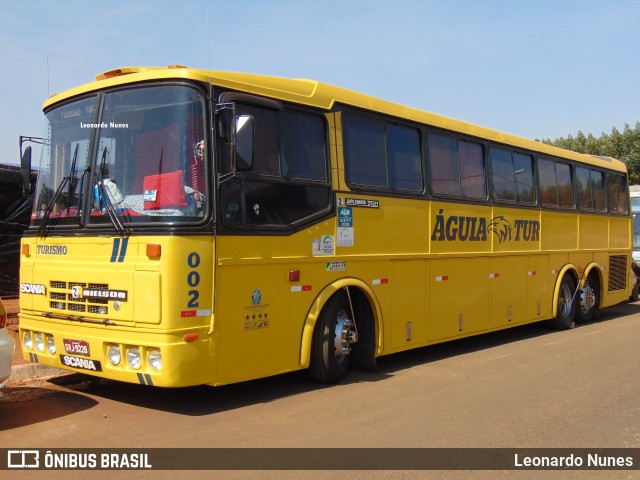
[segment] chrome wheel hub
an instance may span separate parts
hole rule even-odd
[[[353,329],[354,325],[352,320],[348,318],[345,311],[341,310],[338,314],[336,323],[334,340],[335,352],[335,358],[339,361],[347,357],[351,351],[351,345],[356,342],[356,336]]]

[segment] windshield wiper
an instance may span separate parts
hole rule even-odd
[[[117,232],[122,236],[128,232],[122,223],[112,203],[103,181],[104,179],[105,167],[106,159],[107,149],[106,145],[103,149],[99,173],[94,180],[94,186],[97,187],[99,193],[99,197],[104,199],[105,209],[110,220]]]
[[[43,236],[46,232],[46,226],[49,220],[51,212],[64,187],[69,184],[68,190],[67,211],[69,211],[71,204],[71,198],[73,179],[75,177],[75,173],[78,151],[79,143],[77,143],[74,150],[74,154],[72,159],[70,171],[68,176],[64,178],[58,186],[52,198],[45,209],[44,214],[39,226],[38,233],[39,236]]]

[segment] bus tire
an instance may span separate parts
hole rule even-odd
[[[353,338],[353,324],[350,306],[346,295],[343,291],[339,291],[330,298],[323,308],[314,329],[309,370],[309,375],[313,380],[323,383],[335,383],[341,379],[349,368],[351,343]]]
[[[585,282],[584,287],[579,293],[576,309],[575,320],[577,324],[583,324],[599,318],[600,289],[598,279],[596,275],[590,274]]]
[[[572,328],[574,324],[575,306],[576,302],[572,301],[575,290],[575,284],[572,278],[569,274],[565,274],[561,282],[558,298],[557,313],[556,317],[545,322],[548,327],[553,329],[564,330]]]

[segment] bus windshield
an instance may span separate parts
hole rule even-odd
[[[156,85],[110,91],[64,104],[46,112],[46,146],[43,151],[32,224],[43,230],[57,227],[110,226],[119,230],[129,223],[157,223],[197,222],[206,217],[207,207],[206,151],[203,95],[195,89],[184,85]]]

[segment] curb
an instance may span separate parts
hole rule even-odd
[[[29,364],[12,365],[11,376],[6,380],[11,381],[29,381],[38,378],[57,376],[71,372],[64,370],[44,365],[31,363]]]

